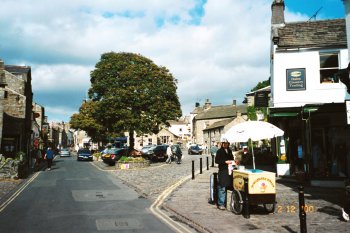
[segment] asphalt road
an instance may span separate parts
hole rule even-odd
[[[19,233],[31,233],[48,232],[52,233],[61,232],[87,233],[92,232],[150,232],[154,233],[159,232],[175,232],[148,211],[152,201],[141,196],[135,191],[125,185],[118,179],[110,173],[101,171],[97,169],[88,162],[76,161],[76,157],[61,158],[58,157],[55,161],[51,171],[46,171],[38,172],[28,185],[0,214],[0,231],[8,233],[14,232]]]

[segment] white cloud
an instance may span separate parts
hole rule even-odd
[[[0,58],[4,59],[5,64],[17,64],[24,63],[31,66],[33,71],[33,90],[43,96],[45,91],[62,95],[62,102],[46,102],[47,115],[51,119],[65,116],[64,120],[68,120],[75,108],[77,112],[83,96],[89,87],[89,74],[99,60],[102,53],[112,51],[118,52],[122,51],[139,53],[149,58],[159,65],[166,66],[178,81],[178,93],[183,109],[183,114],[188,114],[193,108],[195,102],[209,98],[214,105],[232,103],[232,99],[243,100],[245,94],[260,81],[266,80],[269,76],[269,61],[271,9],[271,0],[208,0],[204,6],[204,14],[200,20],[192,15],[194,7],[205,1],[191,0],[128,0],[114,1],[110,0],[92,1],[81,0],[69,1],[64,0],[40,1],[20,0],[16,1],[3,1],[0,10]],[[65,91],[80,91],[76,101],[65,98]],[[303,19],[304,16],[286,11],[286,18]],[[9,9],[16,9],[15,14]]]
[[[33,91],[43,91],[47,92],[58,91],[63,92],[71,90],[87,90],[90,86],[90,72],[93,67],[87,67],[76,65],[38,65],[32,68],[32,87]]]

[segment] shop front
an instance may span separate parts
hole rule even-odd
[[[347,113],[345,103],[330,103],[319,105],[306,105],[302,107],[284,108],[270,108],[269,121],[285,131],[284,141],[285,145],[285,154],[278,156],[285,156],[285,162],[290,164],[290,168],[291,174],[295,174],[300,171],[298,155],[298,147],[302,149],[303,154],[302,159],[303,165],[302,169],[310,179],[328,179],[341,180],[349,176],[350,160],[349,154],[350,148],[350,142],[348,139],[350,136],[350,128],[347,121]]]

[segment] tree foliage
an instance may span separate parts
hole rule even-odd
[[[109,52],[102,55],[100,61],[96,64],[95,68],[91,73],[91,87],[89,90],[89,96],[96,104],[96,111],[93,117],[98,122],[106,128],[107,132],[129,132],[130,140],[133,140],[133,133],[135,130],[138,134],[153,133],[158,133],[160,125],[164,123],[168,120],[177,119],[182,113],[178,97],[176,92],[177,86],[177,81],[165,67],[159,66],[149,59],[140,55],[131,53],[121,53]],[[133,147],[133,141],[130,141],[131,147]]]
[[[84,101],[81,106],[78,113],[72,115],[70,120],[70,124],[71,128],[76,129],[80,129],[86,131],[89,136],[95,141],[103,141],[105,140],[106,132],[105,127],[98,122],[94,117],[96,113],[97,106],[97,102],[88,101]]]
[[[270,77],[269,79],[258,83],[251,91],[255,91],[268,86],[270,85]]]

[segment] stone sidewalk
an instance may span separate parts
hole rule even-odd
[[[213,171],[204,171],[203,174],[197,175],[195,179],[187,182],[182,185],[170,195],[164,204],[164,208],[169,211],[169,215],[172,212],[182,220],[194,225],[198,232],[216,232],[220,233],[229,232],[300,232],[300,223],[298,205],[298,196],[297,183],[293,181],[286,181],[282,179],[277,179],[277,185],[276,198],[277,202],[275,212],[267,215],[262,206],[258,206],[251,214],[249,220],[240,215],[236,215],[228,210],[223,211],[217,209],[215,205],[208,204],[209,192],[209,178]],[[305,203],[307,207],[307,232],[350,232],[350,223],[344,222],[341,218],[341,206],[344,200],[345,195],[343,189],[311,187],[305,187]],[[231,195],[228,191],[228,200]]]

